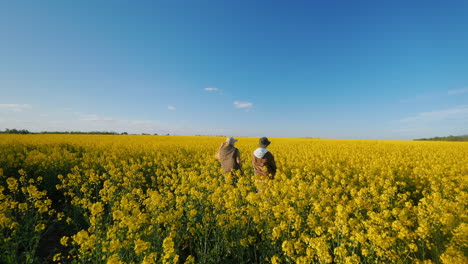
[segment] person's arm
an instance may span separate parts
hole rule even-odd
[[[220,159],[219,152],[226,144],[226,142],[222,142],[215,155],[216,158],[219,159]]]
[[[273,154],[272,156],[272,167],[274,171],[275,174],[277,170],[277,168],[276,163]]]
[[[269,164],[269,173],[273,176],[275,176],[277,169],[276,163],[274,158],[273,154],[270,153],[270,157],[268,162]]]
[[[242,168],[242,163],[240,153],[240,152],[237,148],[237,152],[236,161],[239,165],[240,168]]]

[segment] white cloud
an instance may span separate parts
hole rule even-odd
[[[176,110],[176,107],[175,107],[171,105],[170,105],[166,108],[171,111],[172,111]]]
[[[408,117],[398,120],[402,123],[408,123],[421,122],[428,123],[435,122],[452,120],[456,120],[468,122],[468,105],[462,105],[464,106],[459,106],[447,109],[442,110],[438,110],[427,112],[422,112],[417,114],[413,116]]]
[[[5,109],[11,111],[18,112],[22,112],[24,110],[32,108],[32,106],[28,104],[0,104],[0,109]]]
[[[468,93],[468,87],[465,87],[465,88],[450,90],[446,92],[433,92],[421,94],[416,95],[412,97],[401,99],[398,101],[401,103],[411,103],[420,102],[437,101],[441,99],[441,97],[444,97],[457,95],[464,94]]]
[[[219,91],[219,89],[217,88],[211,87],[207,87],[209,88],[204,88],[205,91],[211,92],[215,91]]]
[[[414,115],[390,122],[389,125],[390,125],[389,129],[395,137],[396,136],[406,139],[427,138],[437,136],[460,135],[468,133],[468,105],[461,105],[450,108],[425,112],[421,112]]]
[[[236,108],[249,110],[249,109],[253,108],[253,103],[249,102],[234,101],[236,102],[233,103]]]
[[[468,87],[466,88],[453,90],[449,90],[448,93],[448,95],[456,95],[461,94],[468,93]]]

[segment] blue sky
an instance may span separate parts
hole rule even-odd
[[[0,130],[7,128],[28,129],[32,131],[102,130],[119,132],[197,135],[342,138],[359,139],[403,139],[468,134],[468,5],[467,1],[167,1],[18,1],[0,2]]]

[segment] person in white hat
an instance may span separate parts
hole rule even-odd
[[[226,141],[222,143],[216,154],[216,158],[220,161],[221,167],[225,173],[230,173],[232,181],[232,183],[234,186],[237,181],[236,171],[241,173],[242,164],[241,163],[240,151],[234,146],[238,140],[232,137],[228,137]]]

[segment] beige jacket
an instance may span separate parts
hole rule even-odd
[[[241,169],[241,167],[239,163],[238,164],[238,159],[240,162],[240,152],[238,149],[231,145],[227,145],[225,146],[220,148],[216,154],[216,156],[219,160],[221,164],[221,166],[225,173],[229,173],[232,169],[237,170]]]

